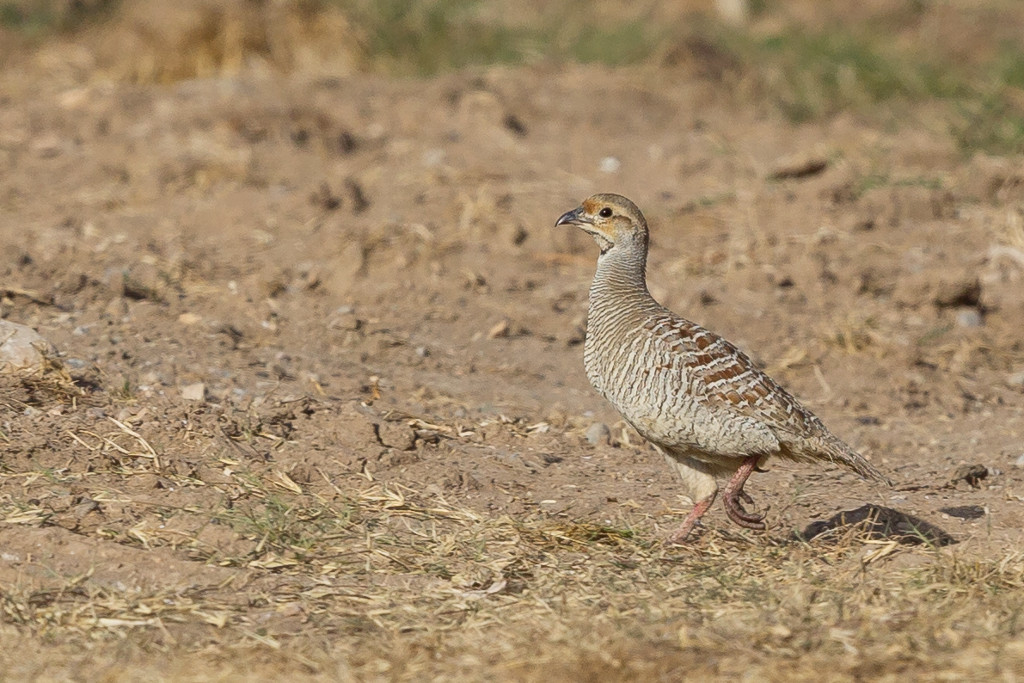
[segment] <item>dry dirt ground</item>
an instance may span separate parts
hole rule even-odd
[[[7,73],[0,92],[0,316],[36,328],[59,352],[33,373],[0,378],[0,678],[97,679],[308,677],[328,679],[664,679],[747,676],[796,680],[921,678],[1017,680],[1024,667],[1021,531],[1024,515],[1024,296],[1024,161],[960,154],[928,109],[882,123],[846,116],[799,126],[689,74],[643,68],[540,67],[470,71],[426,80],[245,75],[165,85],[67,84]],[[663,303],[735,341],[898,484],[889,491],[834,469],[776,463],[747,486],[758,503],[771,505],[766,533],[739,530],[716,507],[692,545],[666,548],[659,543],[690,508],[658,454],[638,439],[588,385],[581,366],[586,300],[597,249],[584,234],[551,226],[559,215],[596,190],[624,193],[644,208],[652,225],[651,288]],[[883,505],[940,527],[957,542],[909,544],[854,533],[801,542],[792,533],[864,504]],[[611,439],[592,444],[584,436],[595,422],[609,425]],[[982,465],[979,476],[956,480],[963,465]]]

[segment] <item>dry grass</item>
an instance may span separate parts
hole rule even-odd
[[[622,513],[614,526],[579,523],[538,513],[512,517],[471,510],[440,495],[359,475],[303,477],[254,456],[258,442],[278,443],[268,416],[248,415],[221,429],[239,448],[214,449],[221,441],[200,423],[180,429],[178,438],[137,428],[131,416],[71,414],[66,422],[63,466],[0,468],[0,543],[6,552],[0,575],[0,631],[7,642],[33,647],[43,642],[59,657],[19,659],[13,646],[0,655],[0,665],[15,678],[112,675],[119,678],[236,679],[241,658],[266,675],[356,680],[664,680],[754,677],[777,680],[818,680],[825,666],[836,680],[899,675],[914,678],[1008,678],[1023,665],[1024,553],[974,554],[969,543],[939,549],[874,537],[858,526],[841,528],[807,542],[784,536],[709,530],[691,547],[665,547],[659,521],[636,509]],[[32,376],[6,379],[1,395],[10,408],[50,411],[90,397],[64,368],[49,362]],[[181,469],[195,451],[217,465],[220,478]],[[150,476],[162,491],[152,496],[136,482]],[[460,434],[456,424],[429,424],[436,433]],[[513,421],[503,426],[526,437],[530,428]],[[10,534],[37,539],[34,545],[12,544]]]
[[[172,650],[180,662],[197,658],[209,665],[228,652],[249,651],[269,669],[329,677],[341,672],[356,679],[488,678],[661,679],[749,674],[794,680],[817,680],[825,664],[840,679],[903,671],[920,677],[1012,674],[1023,662],[1020,613],[1024,605],[1024,555],[1014,552],[992,561],[972,557],[969,547],[934,550],[869,539],[852,530],[826,543],[708,532],[693,548],[666,548],[649,532],[530,518],[487,517],[409,488],[372,483],[328,504],[319,497],[291,490],[287,477],[269,470],[265,477],[248,477],[249,497],[231,508],[189,509],[206,524],[225,525],[250,542],[238,556],[210,553],[209,564],[245,568],[226,579],[187,587],[129,588],[94,580],[93,569],[46,584],[7,582],[0,591],[0,621],[12,632],[70,652],[87,643],[93,654],[129,650],[140,671]],[[204,544],[197,534],[163,533],[157,525],[139,525],[133,536],[111,526],[100,534],[148,554],[169,547],[200,552]],[[0,512],[0,527],[41,527],[49,515],[8,494]],[[170,675],[190,677],[186,666]],[[87,656],[67,666],[88,666]]]

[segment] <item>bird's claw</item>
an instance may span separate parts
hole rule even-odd
[[[753,499],[741,489],[730,495],[726,495],[724,500],[727,516],[735,523],[746,528],[761,530],[766,528],[764,521],[770,506],[767,506],[763,512],[759,514],[749,512],[743,507],[743,503],[750,505],[754,505]]]

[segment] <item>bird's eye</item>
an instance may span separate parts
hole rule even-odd
[[[599,216],[605,218],[611,217],[613,212],[610,207],[603,207],[599,212]]]

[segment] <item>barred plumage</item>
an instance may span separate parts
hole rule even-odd
[[[752,503],[742,488],[748,476],[770,456],[806,461],[822,460],[840,464],[865,477],[888,483],[888,479],[845,443],[830,433],[821,421],[767,375],[755,367],[749,358],[732,344],[695,323],[678,316],[656,302],[647,289],[645,273],[649,231],[642,213],[630,200],[615,194],[601,194],[588,198],[580,207],[561,216],[555,225],[572,224],[591,234],[602,249],[592,286],[584,358],[588,379],[638,432],[660,449],[681,477],[696,506],[669,541],[682,542],[714,500],[718,490],[716,476],[732,475],[723,497],[727,513],[734,522],[749,528],[764,529],[763,516],[746,511],[741,502]]]

